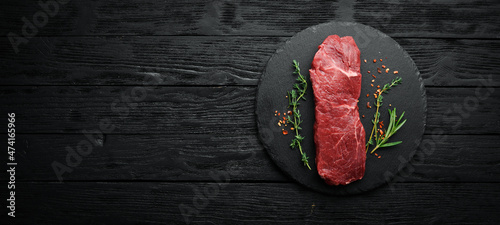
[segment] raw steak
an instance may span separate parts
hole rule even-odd
[[[315,112],[314,139],[316,147],[316,162],[319,175],[330,185],[345,185],[362,178],[364,174],[366,157],[365,146],[365,132],[359,117],[357,102],[360,95],[361,87],[360,60],[360,52],[353,38],[349,36],[341,38],[335,34],[326,38],[315,55],[310,72],[315,101]]]

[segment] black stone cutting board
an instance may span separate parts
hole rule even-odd
[[[417,67],[411,58],[396,41],[379,31],[371,27],[357,23],[345,22],[329,22],[308,28],[298,33],[280,47],[270,59],[267,64],[258,86],[256,114],[260,140],[275,163],[287,174],[299,183],[313,190],[327,194],[336,195],[343,195],[356,194],[368,191],[390,182],[398,172],[404,168],[415,153],[421,141],[426,122],[426,97],[423,83]],[[307,101],[301,101],[300,109],[303,120],[301,135],[306,137],[303,143],[303,148],[308,156],[312,170],[307,169],[303,164],[298,150],[288,147],[294,134],[282,135],[282,127],[277,126],[280,116],[275,116],[275,111],[282,113],[287,111],[288,100],[285,98],[287,91],[291,90],[296,78],[292,62],[295,58],[300,64],[302,74],[309,79],[309,70],[313,59],[318,47],[327,36],[335,34],[341,36],[352,36],[361,52],[362,90],[358,105],[360,114],[366,117],[361,119],[368,139],[372,128],[371,121],[375,112],[373,92],[375,93],[377,85],[382,86],[398,76],[403,78],[403,83],[390,90],[389,94],[384,94],[384,103],[380,110],[381,114],[381,120],[388,126],[388,108],[396,107],[398,116],[405,110],[406,124],[389,141],[404,141],[400,145],[380,149],[376,151],[381,158],[367,153],[366,170],[363,179],[344,186],[331,186],[326,184],[317,173],[315,161],[315,147],[313,137],[314,111],[314,100],[310,79],[306,95]],[[372,74],[376,76],[374,87],[370,86],[373,79]],[[371,110],[366,107],[366,102],[370,100]],[[386,66],[390,70],[387,74],[382,66]],[[377,67],[382,68],[382,74],[377,73]],[[394,69],[400,73],[394,74]],[[290,125],[285,128],[289,130]]]

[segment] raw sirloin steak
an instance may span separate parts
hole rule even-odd
[[[365,149],[365,132],[359,117],[357,102],[361,91],[360,56],[360,52],[353,38],[349,36],[341,38],[337,35],[332,35],[326,38],[315,55],[310,72],[315,101],[315,110],[314,139],[316,147],[316,162],[319,175],[330,185],[346,185],[363,177],[365,169],[366,154]]]

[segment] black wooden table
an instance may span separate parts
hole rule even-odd
[[[15,162],[15,218],[8,218],[8,201],[3,200],[1,224],[226,224],[412,223],[499,223],[500,177],[500,76],[500,5],[498,1],[358,1],[251,1],[63,0],[21,1],[5,0],[0,3],[1,57],[0,109],[2,136],[2,163]],[[284,175],[271,160],[258,139],[254,112],[257,84],[268,59],[291,36],[307,27],[329,21],[353,21],[374,27],[394,38],[414,59],[424,79],[428,103],[427,126],[420,152],[410,165],[390,183],[368,193],[343,197],[327,196],[305,188]],[[8,161],[7,124],[8,113],[15,113],[15,160]],[[6,170],[1,177],[0,197],[10,198],[8,183],[12,178]]]

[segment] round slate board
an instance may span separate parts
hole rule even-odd
[[[397,173],[403,169],[413,156],[422,139],[426,121],[426,97],[423,83],[419,71],[411,58],[396,41],[376,29],[362,24],[346,22],[330,22],[308,28],[296,34],[280,48],[276,52],[269,60],[258,86],[256,114],[259,133],[259,138],[276,164],[287,174],[304,186],[323,193],[335,195],[344,195],[355,194],[371,190],[391,181]],[[375,100],[373,96],[378,85],[382,86],[398,76],[403,78],[402,83],[390,90],[389,94],[384,94],[384,103],[381,107],[381,120],[388,126],[388,108],[396,107],[398,116],[405,110],[406,123],[395,135],[391,137],[390,141],[403,141],[401,145],[376,150],[381,159],[367,153],[366,168],[364,178],[344,186],[328,186],[317,173],[315,161],[315,147],[313,138],[314,110],[314,98],[310,80],[306,95],[307,101],[302,101],[299,107],[303,120],[301,134],[306,137],[303,143],[303,148],[309,158],[312,170],[308,170],[302,163],[298,149],[291,149],[289,145],[294,135],[290,130],[288,135],[282,135],[282,127],[278,126],[279,116],[275,116],[275,111],[282,113],[287,111],[288,101],[286,97],[287,91],[291,90],[296,78],[292,61],[297,60],[300,64],[302,74],[308,78],[311,64],[318,47],[328,35],[353,36],[361,52],[362,91],[358,104],[360,115],[366,115],[361,120],[368,138],[372,128],[371,121],[375,112],[375,107],[369,109],[365,106],[368,100],[373,107]],[[376,76],[374,87],[370,86],[373,79],[372,74]],[[382,68],[382,64],[390,69],[389,74]],[[383,69],[382,74],[377,73],[377,67]],[[396,69],[399,74],[393,74]],[[289,130],[291,124],[285,128]],[[377,58],[376,64],[372,61]]]

